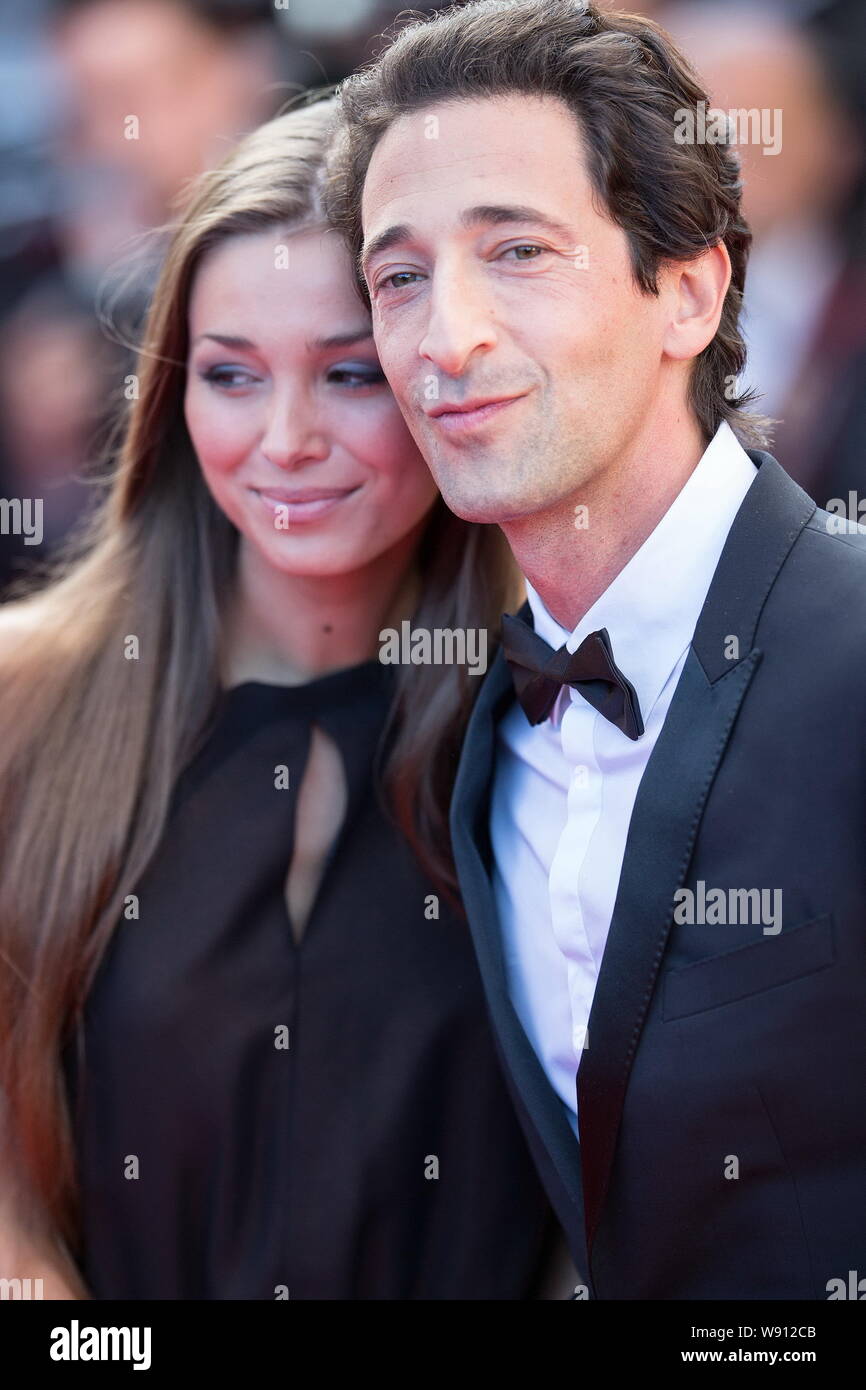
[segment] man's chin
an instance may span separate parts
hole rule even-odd
[[[462,494],[439,487],[446,505],[457,516],[467,521],[482,524],[498,524],[501,518],[507,516],[507,507],[497,499],[474,497],[468,497]]]
[[[436,481],[446,506],[456,515],[467,521],[482,524],[506,525],[510,522],[524,519],[534,511],[533,501],[517,495],[511,496],[490,492],[467,492],[465,488],[449,486],[449,480],[440,476]]]

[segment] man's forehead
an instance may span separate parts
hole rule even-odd
[[[498,97],[442,102],[396,118],[373,150],[362,193],[362,220],[367,234],[373,218],[398,213],[400,204],[422,196],[466,193],[469,200],[491,202],[494,185],[500,195],[542,187],[566,173],[570,184],[580,179],[582,154],[576,122],[570,110],[557,98],[536,95],[512,94]],[[484,185],[488,187],[483,196],[476,196]]]

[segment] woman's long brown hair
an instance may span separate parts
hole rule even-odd
[[[61,1058],[123,907],[160,842],[176,777],[197,746],[218,699],[221,620],[232,585],[237,532],[211,500],[182,418],[189,292],[196,265],[208,248],[227,236],[277,226],[290,230],[323,225],[321,173],[333,118],[333,100],[307,100],[249,135],[219,168],[199,178],[169,245],[148,316],[137,368],[138,399],[131,403],[113,473],[88,530],[47,583],[3,607],[4,626],[25,635],[0,662],[0,1168],[3,1184],[14,1183],[20,1229],[54,1257],[82,1295],[74,1258],[81,1234],[74,1146]],[[462,665],[400,667],[384,781],[396,821],[445,895],[456,892],[446,808],[463,729],[478,682]],[[520,601],[519,578],[498,528],[472,525],[450,514],[438,499],[420,544],[421,594],[412,625],[427,628],[496,630],[500,614]]]

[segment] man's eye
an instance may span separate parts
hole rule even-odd
[[[539,255],[543,253],[546,248],[533,244],[521,244],[507,249],[503,254],[506,255],[514,253],[517,260],[521,261],[533,259],[537,259]],[[527,255],[519,254],[525,252],[530,253]]]
[[[256,380],[252,374],[240,368],[225,366],[215,366],[204,370],[199,374],[204,381],[217,385],[227,387],[240,387],[245,386]]]
[[[377,290],[385,288],[399,289],[406,287],[406,282],[419,278],[417,272],[395,272],[382,278],[376,286]]]

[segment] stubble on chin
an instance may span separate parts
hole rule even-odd
[[[467,457],[458,468],[452,465],[440,466],[431,469],[444,500],[449,509],[464,520],[481,524],[496,524],[512,515],[514,500],[503,486],[503,472],[499,470],[492,474],[487,468],[481,469]]]

